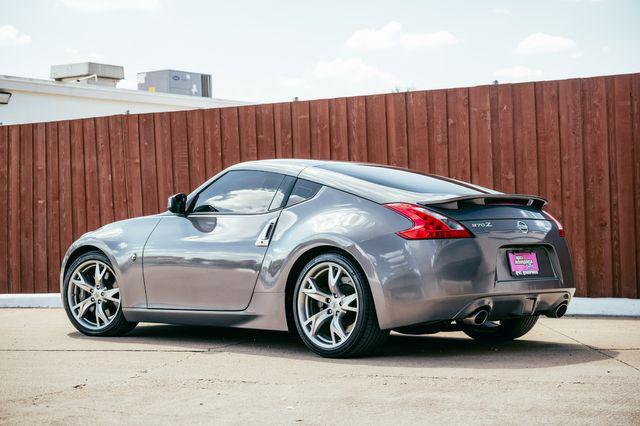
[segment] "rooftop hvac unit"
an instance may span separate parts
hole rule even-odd
[[[211,84],[211,75],[189,72],[173,70],[161,70],[142,73],[138,73],[138,90],[153,92],[161,92],[181,95],[203,97],[212,97]]]

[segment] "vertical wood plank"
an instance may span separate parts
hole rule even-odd
[[[469,106],[468,94],[468,90],[464,88],[458,89],[450,89],[446,91],[447,95],[447,114],[449,150],[449,170],[450,176],[460,180],[469,181],[471,176],[470,167],[469,124],[468,110]]]
[[[241,161],[249,161],[258,159],[256,129],[256,119],[255,106],[238,107],[239,140],[240,158]]]
[[[20,203],[19,210],[22,216],[20,225],[20,262],[21,274],[20,293],[34,293],[34,240],[33,217],[33,205],[34,201],[33,186],[34,159],[33,150],[33,125],[27,124],[25,125],[20,125],[20,132],[19,136],[20,140]]]
[[[495,130],[493,135],[494,153],[494,159],[493,163],[494,171],[494,188],[506,193],[516,193],[515,154],[513,120],[513,97],[511,85],[500,85],[496,88],[495,99],[496,104],[494,108],[496,114],[491,118],[494,123],[491,128]]]
[[[422,91],[416,92],[408,92],[406,96],[407,120],[407,136],[408,168],[425,173],[430,173],[430,158],[432,154],[429,151],[429,133],[426,92]]]
[[[493,151],[491,117],[490,90],[489,86],[478,86],[469,89],[469,110],[471,173],[471,182],[487,187],[493,187]]]
[[[59,283],[60,267],[62,258],[60,249],[59,181],[58,150],[59,152],[58,127],[56,122],[51,122],[46,124],[46,153],[47,181],[46,185],[47,209],[46,213],[47,219],[47,248],[48,292],[57,292],[61,291]]]
[[[142,187],[141,168],[138,115],[126,115],[124,118],[124,131],[126,179],[128,198],[128,209],[129,217],[143,216],[143,200]]]
[[[516,192],[524,194],[534,194],[538,193],[538,171],[536,122],[535,107],[535,88],[533,83],[513,84],[512,90],[514,115],[514,136],[516,183]]]
[[[636,258],[636,214],[633,191],[634,185],[634,158],[637,147],[633,143],[632,104],[631,93],[632,89],[631,76],[627,75],[622,75],[609,78],[608,96],[610,100],[610,110],[608,126],[610,130],[610,165],[612,204],[612,244],[614,275],[614,296],[630,298],[638,298],[637,285],[638,280]]]
[[[535,87],[536,93],[536,111],[538,154],[538,163],[539,193],[548,200],[547,210],[562,223],[563,217],[560,142],[558,116],[558,84],[554,81],[546,82],[536,83]]]
[[[21,236],[20,229],[22,216],[20,212],[21,202],[20,198],[12,194],[20,194],[20,168],[21,164],[20,157],[20,128],[17,124],[8,127],[9,149],[8,178],[9,178],[8,193],[8,204],[9,222],[8,235],[9,239],[8,243],[9,251],[13,256],[9,261],[9,268],[8,293],[20,293],[21,285],[21,264],[20,260],[21,246]]]
[[[330,143],[329,120],[329,104],[327,99],[311,101],[309,106],[310,118],[310,125],[311,133],[310,137],[311,145],[311,157],[317,159],[330,159]]]
[[[560,81],[558,90],[559,100],[559,114],[560,140],[562,156],[561,162],[563,195],[562,199],[563,207],[563,223],[572,254],[576,291],[577,296],[587,296],[586,257],[585,212],[584,189],[584,165],[582,99],[581,80],[575,79]]]
[[[224,108],[220,110],[221,116],[222,144],[222,151],[223,167],[225,168],[237,163],[240,162],[240,139],[238,125],[238,108]]]
[[[310,133],[310,121],[309,102],[305,101],[296,101],[291,104],[292,125],[293,147],[293,156],[296,158],[311,158]]]
[[[100,224],[106,224],[114,221],[113,182],[111,161],[112,157],[110,146],[109,123],[108,117],[95,117],[95,129],[98,164],[98,181],[100,205]]]
[[[62,121],[58,123],[59,157],[59,170],[60,220],[60,253],[64,254],[73,241],[73,223],[74,219],[73,204],[73,186],[72,179],[71,154],[70,125],[69,121]]]
[[[437,175],[449,176],[449,158],[448,137],[447,114],[447,98],[445,89],[426,92],[427,99],[429,139],[429,152],[432,153],[430,160],[430,170]]]
[[[276,154],[276,158],[289,158],[293,156],[293,132],[292,128],[291,103],[279,103],[274,105],[275,136]]]
[[[100,227],[102,210],[100,192],[98,181],[98,170],[95,125],[94,118],[82,119],[83,133],[83,153],[85,169],[85,194],[86,206],[87,230],[91,231]]]
[[[205,180],[206,172],[205,165],[204,142],[203,110],[192,110],[187,112],[187,140],[189,156],[189,166],[190,192],[201,185]]]
[[[607,289],[610,285],[612,278],[611,235],[608,152],[607,118],[605,84],[604,78],[583,79],[584,140],[585,160],[589,164],[585,169],[585,208],[588,213],[586,217],[587,237],[587,271],[588,295],[592,297],[603,297],[610,293]]]
[[[632,143],[634,148],[633,173],[634,184],[633,195],[635,202],[635,218],[636,240],[636,277],[638,277],[636,294],[640,295],[640,73],[632,74],[631,93],[632,135]]]
[[[257,157],[260,159],[271,159],[276,157],[275,144],[274,111],[272,104],[266,104],[256,106],[256,125],[257,147]]]
[[[9,130],[9,126],[0,126],[0,204],[5,207],[0,210],[0,294],[8,293],[9,289],[9,218],[9,196],[8,198],[9,188]]]
[[[169,196],[173,194],[173,174],[171,136],[171,124],[170,113],[159,113],[154,115],[153,121],[154,125],[154,134],[156,150],[155,165],[157,172],[157,195],[158,211],[162,211],[166,209],[166,201]]]
[[[345,98],[338,98],[329,100],[330,141],[331,145],[330,150],[330,154],[331,160],[347,161],[349,159],[348,144],[348,128],[347,103]]]
[[[86,220],[86,205],[84,161],[83,135],[82,120],[73,120],[69,122],[70,126],[71,156],[71,171],[72,193],[73,233],[73,238],[75,239],[87,231]]]
[[[173,157],[173,180],[174,184],[173,193],[188,193],[190,189],[189,158],[187,136],[186,112],[181,111],[171,113],[172,159]]]
[[[222,170],[222,147],[221,138],[220,115],[220,109],[208,109],[204,111],[204,131],[205,153],[206,179],[209,179]]]
[[[34,154],[33,158],[34,162],[33,189],[33,222],[34,242],[33,246],[34,266],[34,293],[46,293],[48,289],[47,252],[47,212],[48,208],[47,201],[47,183],[48,179],[46,165],[46,129],[44,123],[38,123],[33,125],[33,146]]]
[[[159,204],[157,187],[158,189],[156,170],[155,127],[153,114],[142,114],[138,116],[140,156],[140,167],[142,194],[142,206],[143,214],[146,215],[157,213]]]
[[[386,116],[387,126],[388,161],[390,165],[400,167],[408,167],[409,162],[408,158],[407,125],[407,120],[406,101],[404,93],[394,93],[385,95]]]
[[[388,150],[386,128],[387,124],[386,117],[385,95],[371,95],[365,97],[366,115],[367,149],[367,161],[380,164],[388,164]]]
[[[125,156],[124,129],[124,122],[122,114],[117,116],[112,116],[108,118],[109,134],[109,142],[111,157],[113,192],[114,220],[122,220],[128,217],[128,197],[126,177]]]
[[[347,98],[347,121],[348,143],[349,161],[364,162],[368,161],[367,154],[366,104],[364,96]]]

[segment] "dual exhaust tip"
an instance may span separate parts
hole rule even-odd
[[[481,308],[475,312],[475,313],[468,317],[463,319],[462,322],[467,325],[478,326],[482,325],[486,322],[489,316],[489,308]]]
[[[462,322],[467,325],[480,326],[486,322],[489,316],[490,312],[490,308],[481,308],[474,313],[468,317],[463,319]],[[552,318],[559,318],[563,317],[566,313],[568,308],[568,302],[563,302],[556,307],[552,310],[545,314]]]
[[[562,302],[564,303],[559,304],[556,308],[546,314],[547,317],[554,318],[560,318],[566,314],[568,307],[568,303],[566,302]]]

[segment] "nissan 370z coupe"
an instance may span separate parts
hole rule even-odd
[[[80,332],[95,336],[119,336],[133,329],[138,322],[192,324],[295,331],[310,349],[327,358],[365,355],[383,343],[391,330],[411,335],[460,330],[480,341],[505,341],[521,337],[533,327],[539,316],[562,317],[574,292],[571,261],[561,224],[543,210],[545,200],[536,196],[508,195],[459,181],[396,168],[367,164],[306,160],[265,160],[238,164],[219,173],[189,195],[177,194],[169,198],[167,212],[113,223],[86,234],[72,244],[64,257],[61,274],[62,298],[69,319]]]

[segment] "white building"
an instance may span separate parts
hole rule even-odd
[[[57,67],[52,67],[52,75],[56,80],[35,79],[0,75],[0,124],[4,125],[62,120],[131,113],[131,114],[243,105],[247,102],[155,92],[149,92],[116,88],[115,85],[119,79],[112,75],[104,77],[95,73],[89,74],[93,69],[88,66],[98,65],[100,70],[100,64],[85,63],[72,65],[83,65],[87,71],[85,75],[57,78],[54,71]]]

